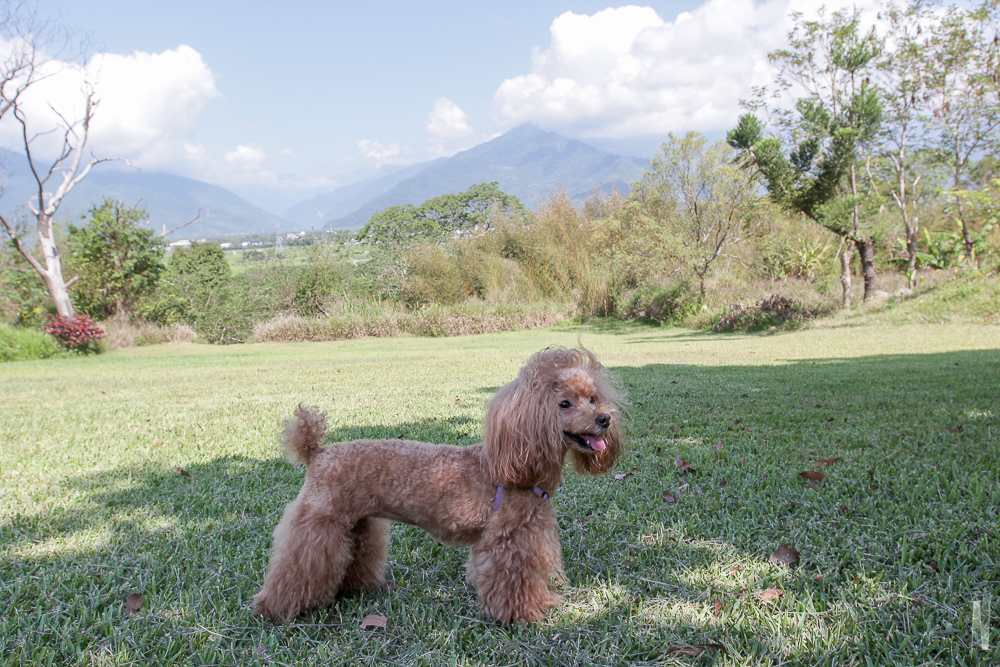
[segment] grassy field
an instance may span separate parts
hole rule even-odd
[[[0,364],[0,663],[7,665],[247,664],[608,665],[631,664],[1000,664],[1000,326],[950,324],[825,327],[778,335],[723,335],[632,325],[555,329],[442,339],[409,338],[234,346],[179,345],[120,350],[102,356]],[[275,442],[280,421],[301,401],[326,407],[337,438],[397,436],[454,444],[477,442],[484,405],[535,350],[550,344],[574,345],[579,337],[601,357],[629,391],[628,452],[613,475],[584,479],[571,476],[553,499],[559,514],[567,580],[560,589],[567,601],[537,626],[504,628],[482,617],[464,574],[465,550],[439,546],[413,527],[394,526],[388,590],[346,599],[291,626],[276,626],[250,618],[249,605],[263,578],[273,527],[304,476],[279,456]],[[989,649],[979,648],[972,621],[975,601],[989,622]],[[782,543],[795,547],[802,559],[792,567],[768,562]],[[360,629],[368,613],[387,617],[385,629]],[[810,469],[826,475],[813,489],[799,474]],[[141,593],[141,612],[129,613],[127,599]],[[695,469],[684,473],[674,463],[680,457]]]

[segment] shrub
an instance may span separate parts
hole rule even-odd
[[[788,297],[773,294],[754,306],[744,306],[740,304],[732,304],[719,319],[714,328],[720,332],[740,331],[747,332],[764,330],[772,328],[785,329],[796,328],[806,321],[815,317],[815,313],[804,308]]]
[[[100,352],[100,342],[106,333],[97,326],[89,316],[83,313],[68,317],[59,315],[52,316],[50,320],[44,327],[44,332],[54,337],[67,349],[83,354]]]
[[[60,354],[59,346],[54,338],[38,330],[2,324],[0,328],[0,362],[15,361],[25,361],[49,358]]]
[[[699,307],[699,296],[688,281],[681,280],[665,286],[651,285],[634,290],[624,302],[619,310],[619,315],[628,319],[640,319],[645,318],[663,321],[679,322],[689,315],[697,311]]]
[[[109,348],[114,349],[169,343],[188,343],[193,342],[198,338],[194,328],[184,324],[161,325],[141,320],[131,320],[122,317],[118,317],[102,322],[102,326],[105,330],[105,343]]]

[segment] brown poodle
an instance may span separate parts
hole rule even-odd
[[[556,516],[549,499],[559,485],[567,451],[579,473],[602,474],[610,469],[624,446],[617,405],[621,398],[603,365],[587,349],[548,348],[533,355],[514,381],[502,388],[488,406],[482,443],[464,448],[402,440],[362,440],[319,447],[326,435],[325,416],[302,406],[285,422],[282,440],[291,460],[307,464],[306,480],[296,500],[290,503],[274,533],[273,549],[263,589],[255,598],[255,615],[286,622],[309,610],[330,604],[339,593],[383,586],[389,539],[389,521],[400,521],[420,526],[441,542],[471,547],[466,578],[476,587],[483,610],[505,624],[536,622],[561,599],[548,586],[562,571]]]

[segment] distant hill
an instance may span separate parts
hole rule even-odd
[[[201,209],[201,220],[171,235],[175,238],[188,238],[250,232],[273,232],[277,225],[288,232],[296,226],[284,219],[255,207],[226,189],[196,180],[168,174],[135,170],[123,170],[115,165],[103,164],[97,166],[65,199],[56,216],[57,221],[70,220],[77,224],[93,205],[101,203],[105,197],[120,199],[128,205],[140,204],[146,208],[156,231],[169,230],[196,217]],[[9,178],[0,198],[0,210],[9,215],[16,214],[18,207],[25,206],[35,192],[24,155],[4,150],[0,158]]]
[[[407,170],[366,182],[365,187],[340,195],[341,189],[311,200],[335,203],[324,218],[324,226],[330,228],[359,228],[375,213],[392,205],[417,204],[443,194],[460,192],[477,183],[497,181],[502,190],[519,198],[529,209],[533,209],[556,188],[562,188],[575,202],[580,202],[597,188],[606,193],[615,188],[627,194],[631,183],[639,179],[649,164],[646,159],[612,154],[595,148],[583,142],[543,130],[530,123],[518,126],[499,137],[453,156],[411,167]],[[350,213],[341,212],[350,205],[357,205]],[[301,203],[288,213],[299,209]]]
[[[403,181],[409,179],[430,166],[435,162],[425,162],[403,168],[393,167],[385,167],[373,176],[360,181],[314,197],[299,203],[285,211],[284,218],[306,228],[323,225],[329,220],[346,216]]]

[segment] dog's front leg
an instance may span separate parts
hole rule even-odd
[[[554,513],[545,505],[543,511],[521,513],[505,508],[492,517],[479,542],[472,548],[467,566],[468,580],[476,587],[480,603],[486,612],[503,623],[533,623],[541,620],[547,610],[561,602],[561,598],[550,589],[550,581],[561,574],[561,552]]]

